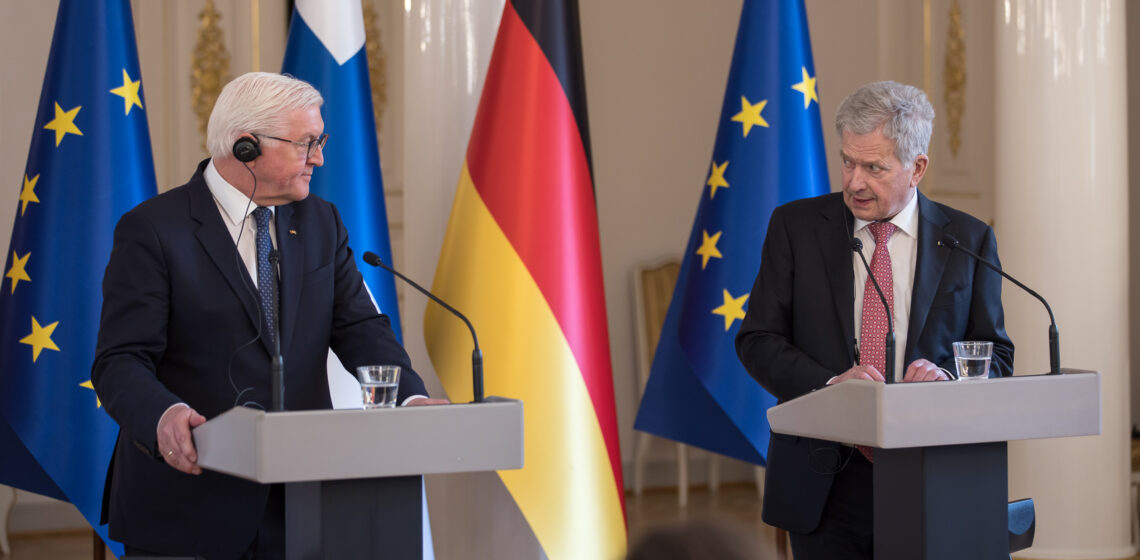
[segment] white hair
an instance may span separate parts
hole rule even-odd
[[[207,129],[207,149],[213,158],[232,157],[232,145],[243,134],[281,135],[286,132],[289,114],[295,111],[323,105],[323,99],[319,91],[308,83],[288,75],[260,72],[250,72],[238,77],[227,84],[220,93],[209,119]]]
[[[837,111],[835,126],[840,138],[845,131],[858,135],[869,134],[882,126],[882,135],[895,143],[895,154],[905,166],[912,164],[918,155],[927,153],[932,132],[935,112],[923,91],[915,87],[891,81],[881,81],[862,86],[842,101]]]

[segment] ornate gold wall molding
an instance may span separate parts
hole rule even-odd
[[[386,90],[387,80],[387,65],[386,56],[382,46],[380,29],[378,23],[378,17],[371,1],[366,0],[363,5],[363,19],[366,35],[366,49],[370,78],[375,125],[379,143],[381,141],[380,134],[382,126],[382,119],[387,103],[387,94]]]
[[[215,8],[212,0],[206,0],[205,6],[199,14],[200,23],[191,63],[191,92],[192,108],[197,118],[202,147],[204,152],[208,119],[217,98],[224,84],[229,81],[230,63],[230,54],[225,48],[223,31],[220,25],[221,15]]]
[[[943,72],[943,96],[946,108],[949,136],[949,145],[952,157],[957,158],[961,144],[962,120],[966,105],[966,52],[965,35],[962,23],[961,11],[958,0],[952,0],[948,15],[948,23]]]

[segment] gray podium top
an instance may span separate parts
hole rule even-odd
[[[486,403],[458,404],[363,410],[332,410],[268,412],[242,407],[236,407],[193,429],[200,467],[263,483],[364,478],[517,469],[523,466],[523,402],[516,400],[488,396]]]
[[[1100,373],[1065,369],[1062,375],[1019,376],[978,380],[887,384],[862,380],[847,381],[823,388],[769,409],[767,413],[772,432],[885,448],[919,447],[1042,438],[1094,435],[1101,433]]]

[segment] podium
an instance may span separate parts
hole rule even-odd
[[[1101,433],[1100,373],[1065,369],[1061,375],[1041,375],[961,381],[887,384],[858,380],[828,386],[769,409],[768,417],[772,432],[874,447],[874,557],[878,560],[959,560],[963,558],[986,560],[1009,559],[1008,514],[1007,442],[1012,440],[1093,435]]]
[[[238,406],[192,430],[201,467],[256,482],[285,484],[286,558],[295,559],[390,557],[395,558],[422,558],[423,517],[421,475],[517,469],[523,466],[523,402],[490,396],[482,403],[362,410],[332,410],[268,412]]]

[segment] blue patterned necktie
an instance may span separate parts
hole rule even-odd
[[[275,320],[274,305],[276,298],[276,276],[274,268],[270,261],[270,255],[273,249],[270,228],[271,210],[265,207],[258,207],[252,213],[257,225],[256,240],[257,260],[258,288],[262,313],[268,329],[268,339],[270,346],[274,348],[278,332]]]

